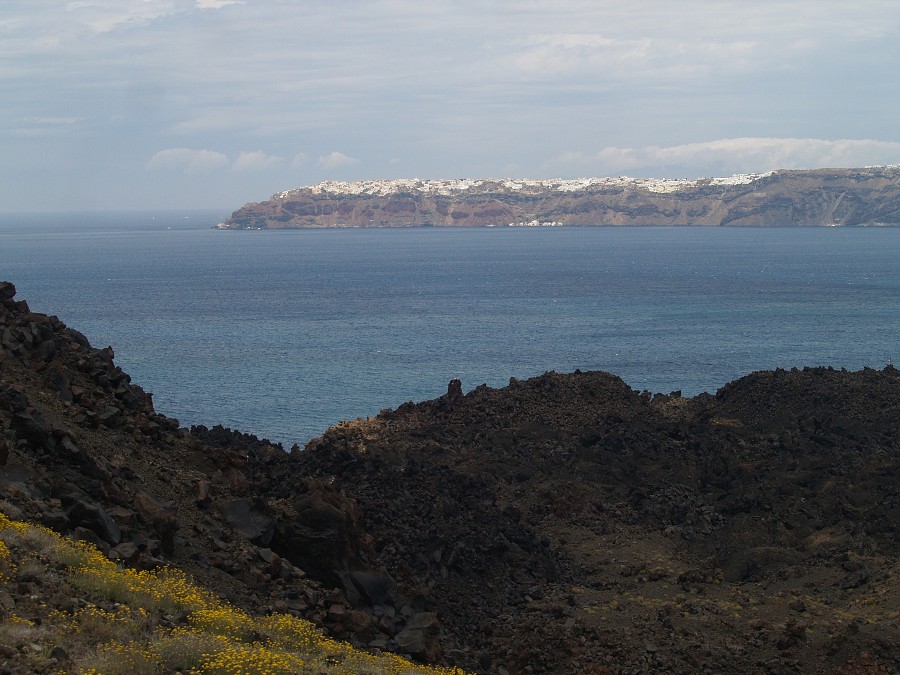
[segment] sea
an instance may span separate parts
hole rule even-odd
[[[221,231],[214,228],[227,212],[177,212],[0,215],[0,279],[13,282],[33,311],[56,315],[99,347],[113,346],[116,362],[153,396],[156,409],[188,426],[219,424],[290,446],[305,443],[341,420],[372,416],[383,409],[443,395],[450,379],[459,378],[465,392],[483,383],[496,387],[548,371],[605,370],[622,377],[634,390],[692,395],[715,391],[728,382],[757,370],[825,365],[843,369],[882,368],[900,354],[900,229],[658,227],[292,230],[288,231]]]

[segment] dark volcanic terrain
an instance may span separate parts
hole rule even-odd
[[[389,180],[349,183],[329,182],[279,193],[266,201],[244,205],[218,226],[223,229],[270,229],[293,228],[451,226],[662,226],[869,226],[900,225],[900,165],[852,169],[786,170],[774,172],[692,180],[613,178],[565,180]]]
[[[694,399],[632,391],[620,378],[604,373],[547,374],[498,389],[481,386],[466,394],[452,381],[445,396],[332,428],[302,450],[286,453],[266,441],[218,427],[185,429],[154,411],[150,397],[114,364],[112,349],[96,349],[56,318],[30,312],[11,284],[0,283],[0,511],[100,545],[110,557],[136,567],[175,564],[232,601],[254,612],[287,611],[311,619],[339,638],[373,649],[387,649],[484,673],[722,672],[891,673],[900,670],[900,375],[895,368],[849,372],[823,368],[755,373]],[[0,594],[0,616],[32,617],[71,600],[72,588],[47,592],[44,579],[32,576],[9,582]],[[0,653],[9,672],[26,672],[19,657],[29,646],[3,644]]]

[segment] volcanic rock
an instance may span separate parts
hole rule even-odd
[[[64,534],[92,541],[111,557],[140,569],[172,564],[249,612],[289,611],[359,644],[450,662],[481,673],[692,672],[897,672],[900,668],[900,488],[900,372],[891,366],[854,372],[817,368],[756,372],[694,399],[637,392],[610,373],[548,373],[498,389],[480,386],[466,393],[454,382],[439,399],[383,411],[375,418],[340,424],[291,454],[271,442],[221,427],[187,429],[154,411],[152,399],[115,365],[112,349],[95,350],[82,334],[16,300],[12,284],[0,284],[0,510],[12,517],[50,525]],[[37,572],[3,589],[2,616],[40,600],[67,612],[84,602],[64,587],[43,594],[44,579]],[[26,673],[23,653],[12,647],[5,669]]]

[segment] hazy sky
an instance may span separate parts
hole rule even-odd
[[[619,175],[692,178],[761,170],[900,163],[900,3],[888,1],[708,0],[516,0],[3,0],[0,6],[0,211],[138,208],[234,208],[285,189],[329,179],[499,177],[538,178]]]

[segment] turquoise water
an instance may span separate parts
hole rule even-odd
[[[155,214],[1,217],[0,222],[0,277],[12,281],[33,310],[53,314],[87,335],[95,346],[113,345],[118,363],[153,395],[157,409],[187,424],[223,424],[285,443],[304,442],[339,420],[376,414],[382,408],[441,395],[450,379],[460,377],[465,391],[483,382],[495,387],[549,370],[602,369],[621,375],[634,389],[692,394],[715,389],[753,370],[810,365],[881,368],[895,357],[900,319],[900,229],[717,229],[679,228],[326,230],[220,232],[209,227],[226,214],[196,213],[190,215]]]

